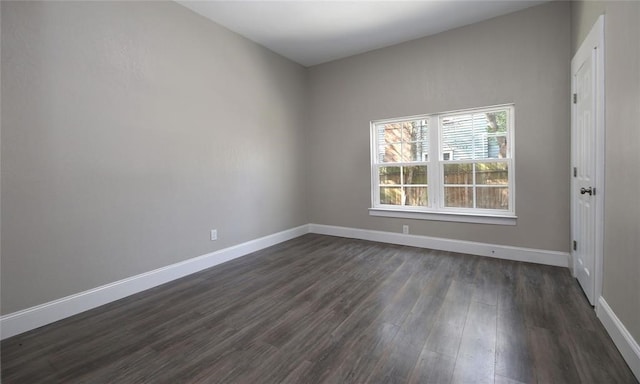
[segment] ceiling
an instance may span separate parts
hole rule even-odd
[[[540,4],[549,0],[519,0],[487,1],[483,0],[415,1],[226,1],[199,1],[177,0],[183,5],[223,26],[304,66],[311,66],[430,35],[485,20]]]

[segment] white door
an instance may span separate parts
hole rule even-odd
[[[602,15],[572,60],[572,190],[572,253],[574,273],[590,303],[594,305],[600,293],[602,246],[602,220],[603,166],[604,145],[603,86],[603,40],[603,17]]]

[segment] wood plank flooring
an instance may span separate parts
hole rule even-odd
[[[638,383],[567,269],[334,237],[310,234],[1,342],[2,383],[470,383]]]

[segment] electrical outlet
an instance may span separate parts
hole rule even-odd
[[[212,241],[218,240],[217,239],[217,231],[218,230],[214,229],[210,231],[210,237]]]
[[[403,225],[403,234],[409,234],[409,226],[407,225]]]

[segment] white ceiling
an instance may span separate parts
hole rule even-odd
[[[239,34],[305,66],[310,66],[426,36],[478,22],[540,4],[549,0],[510,0],[496,1],[478,0],[420,1],[205,1],[176,0],[181,4]]]

